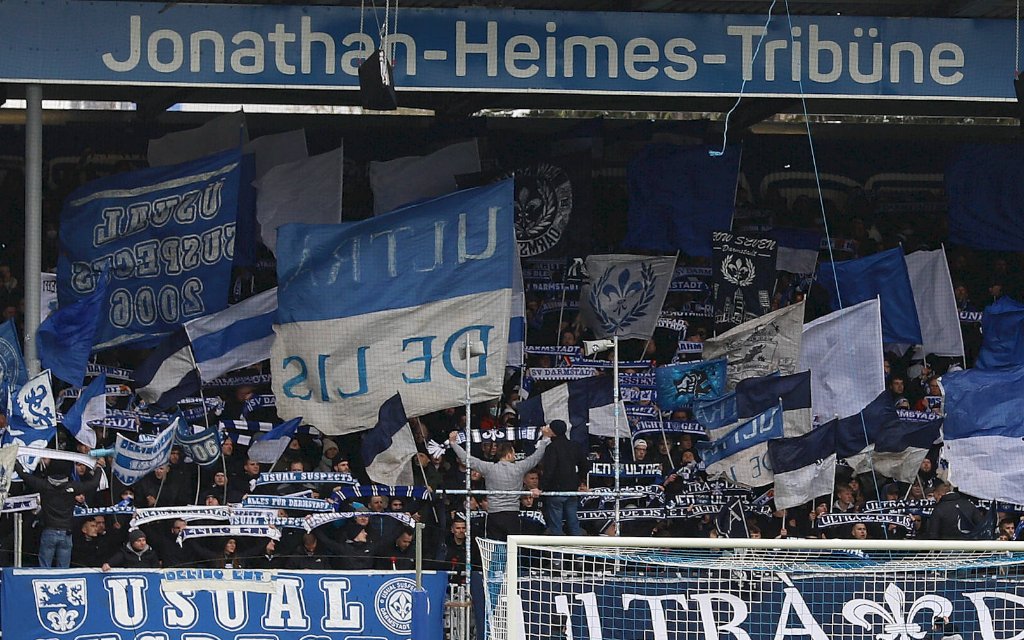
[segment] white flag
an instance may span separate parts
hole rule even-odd
[[[19,450],[19,446],[16,444],[0,447],[0,505],[6,499],[9,493],[12,477]]]
[[[305,130],[301,129],[281,133],[262,136],[251,141],[243,149],[244,154],[252,153],[254,157],[254,171],[253,180],[257,181],[267,174],[272,168],[284,164],[301,161],[309,158],[308,153]]]
[[[184,131],[171,133],[149,142],[148,153],[148,162],[151,167],[174,165],[198,159],[247,144],[249,141],[244,112],[239,111],[217,117],[196,128]]]
[[[964,356],[964,347],[959,321],[959,316],[946,257],[942,249],[930,251],[917,251],[905,256],[906,262],[921,328],[924,354],[935,354],[941,356]]]
[[[459,190],[455,176],[481,172],[481,166],[477,140],[472,140],[451,145],[427,156],[408,156],[384,162],[371,162],[369,168],[369,178],[374,197],[374,215],[388,212],[410,203],[447,194]]]
[[[585,260],[588,278],[580,293],[580,311],[585,322],[599,339],[611,337],[649,339],[653,333],[672,279],[676,260],[675,256],[659,257],[614,254],[590,256]]]
[[[276,251],[277,227],[289,223],[324,224],[336,224],[342,222],[343,145],[335,150],[306,159],[272,167],[255,185],[257,189],[257,219],[261,226],[261,233],[264,244],[272,251]]]
[[[703,359],[708,360],[724,357],[728,360],[727,374],[728,378],[727,387],[732,390],[739,381],[749,378],[765,376],[777,371],[786,376],[804,368],[796,366],[799,360],[804,311],[804,302],[799,302],[741,324],[718,336],[705,340],[703,347]]]
[[[805,325],[800,352],[800,369],[810,369],[812,380],[812,409],[818,422],[851,416],[861,411],[885,389],[884,377],[880,304],[877,298],[834,312]]]
[[[28,380],[13,397],[14,405],[13,409],[14,413],[22,418],[28,426],[34,429],[44,429],[55,428],[57,424],[55,400],[51,385],[50,370],[47,369]]]

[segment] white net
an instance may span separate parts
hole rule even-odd
[[[538,640],[559,638],[580,640],[683,639],[748,640],[798,638],[817,640],[918,640],[948,638],[995,640],[1024,640],[1024,549],[988,544],[938,550],[913,550],[907,547],[846,549],[799,548],[800,541],[743,541],[749,545],[783,543],[787,548],[668,548],[668,539],[630,539],[631,546],[601,546],[601,539],[574,539],[573,543],[513,544],[481,540],[487,611],[486,639]]]

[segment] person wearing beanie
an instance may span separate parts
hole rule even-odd
[[[120,548],[107,562],[102,565],[102,570],[106,572],[115,567],[120,567],[136,569],[145,568],[160,568],[160,561],[155,551],[147,543],[145,532],[140,529],[135,529],[129,533],[127,544]]]
[[[72,466],[70,460],[49,460],[44,471],[41,464],[37,469],[35,474],[31,474],[18,463],[15,468],[28,490],[40,493],[41,512],[40,517],[43,528],[40,539],[39,556],[40,566],[46,568],[70,568],[73,544],[72,533],[74,526],[73,512],[78,494],[90,494],[96,491],[100,481],[100,474],[94,473],[89,479],[80,481],[69,481]]]
[[[563,420],[553,420],[549,425],[552,436],[551,442],[544,454],[542,462],[544,471],[541,481],[541,489],[545,492],[587,491],[586,479],[590,464],[582,447],[566,437],[567,425]],[[545,533],[549,535],[562,535],[564,524],[568,529],[569,535],[584,535],[577,514],[579,498],[566,496],[545,496],[545,519],[547,526]]]
[[[498,447],[498,462],[485,461],[470,455],[458,444],[459,431],[450,431],[449,438],[452,449],[460,461],[466,462],[471,470],[480,472],[485,481],[488,492],[513,492],[522,490],[524,475],[540,462],[550,442],[551,432],[550,428],[545,426],[542,431],[544,437],[537,443],[535,452],[524,460],[516,462],[516,451],[510,442],[501,442]],[[496,493],[489,495],[487,511],[487,537],[494,540],[505,541],[508,535],[520,534],[521,528],[519,511],[520,503],[519,495],[503,495]],[[533,489],[534,496],[540,496],[540,489]]]

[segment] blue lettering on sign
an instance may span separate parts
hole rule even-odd
[[[766,34],[761,16],[699,14],[524,11],[482,9],[404,9],[400,32],[388,35],[396,50],[395,83],[399,88],[480,91],[588,92],[663,95],[735,95],[746,80],[746,92],[776,96],[825,95],[843,97],[1013,100],[1013,90],[992,60],[1013,59],[1012,22],[995,20],[924,19],[830,16],[796,16],[772,21]],[[376,42],[361,30],[358,8],[322,6],[193,6],[184,2],[169,13],[156,4],[117,2],[83,3],[64,0],[50,3],[0,3],[0,25],[48,24],[47,30],[11,29],[5,35],[6,55],[0,58],[0,78],[7,80],[115,84],[207,85],[245,87],[300,87],[329,90],[358,88],[358,66]],[[185,193],[117,214],[125,225],[146,218],[165,221],[187,205]],[[189,195],[193,207],[199,196]]]

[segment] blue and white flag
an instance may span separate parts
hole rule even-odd
[[[60,256],[58,262],[58,297],[62,308],[94,293],[99,279],[96,273],[110,266],[111,281],[105,307],[107,313],[100,319],[94,349],[141,342],[151,344],[186,321],[219,311],[227,305],[235,243],[235,227],[238,204],[240,154],[236,150],[173,166],[152,168],[110,176],[86,184],[68,196],[60,216]]]
[[[185,421],[179,417],[156,436],[152,442],[144,443],[129,440],[119,433],[116,438],[112,470],[114,477],[126,485],[132,485],[157,468],[168,461],[170,452],[175,440],[176,431],[179,423]]]
[[[6,446],[11,445],[17,445],[21,447],[31,447],[37,449],[45,449],[54,438],[57,432],[56,428],[40,429],[34,429],[12,423],[0,436],[0,445]],[[33,472],[40,461],[39,457],[24,455],[18,459],[29,472]]]
[[[273,388],[282,418],[302,416],[328,436],[358,431],[376,422],[379,407],[397,391],[401,393],[408,416],[417,416],[465,402],[467,368],[471,379],[471,402],[500,397],[506,361],[515,249],[511,179],[494,185],[463,191],[367,220],[344,225],[284,225],[278,231],[278,313],[272,361]],[[464,360],[466,341],[482,343],[484,353]]]
[[[749,530],[743,508],[743,500],[739,497],[734,497],[727,502],[715,518],[715,525],[720,537],[729,538],[749,538]]]
[[[835,310],[848,308],[862,302],[878,298],[881,302],[881,320],[884,343],[922,344],[922,334],[912,286],[902,250],[898,247],[880,253],[849,261],[821,263],[816,280],[831,294],[831,308]]]
[[[807,371],[798,373],[784,376],[774,375],[747,379],[739,382],[736,388],[736,406],[739,419],[749,418],[755,416],[772,407],[782,404],[785,437],[795,437],[809,432],[813,427],[812,411],[811,374]]]
[[[257,363],[270,357],[274,334],[272,326],[277,307],[277,287],[243,300],[220,312],[190,321],[185,324],[185,330],[191,342],[194,360],[203,381],[210,381],[232,370]]]
[[[49,369],[54,376],[77,387],[82,387],[100,318],[104,317],[110,278],[109,274],[101,274],[99,283],[93,292],[69,305],[61,307],[40,324],[37,331],[38,353],[43,367]]]
[[[261,463],[275,464],[288,446],[298,427],[302,423],[302,418],[298,417],[280,424],[276,426],[257,440],[252,443],[248,451],[248,457]]]
[[[774,480],[767,447],[770,439],[782,438],[784,434],[781,408],[776,406],[749,420],[742,423],[719,439],[711,442],[698,442],[697,447],[709,478],[724,477],[737,484],[752,487],[759,487],[769,484]]]
[[[663,257],[653,257],[634,255],[599,255],[586,258],[588,279],[582,288],[580,296],[580,312],[585,322],[599,339],[611,337],[649,339],[654,332],[672,279],[676,260],[675,256]]]
[[[417,452],[416,444],[399,394],[395,394],[380,407],[378,420],[375,426],[363,435],[361,451],[367,474],[373,482],[389,486],[407,486],[415,483],[411,461]]]
[[[91,448],[96,448],[96,434],[89,422],[101,422],[106,416],[106,374],[102,373],[90,382],[73,405],[64,416],[63,424],[77,441]]]
[[[774,475],[774,503],[777,510],[793,508],[823,495],[830,494],[834,486],[837,460],[836,447],[835,422],[830,422],[800,436],[773,440],[768,443],[768,451]]]
[[[608,425],[607,414],[614,412],[614,379],[609,375],[571,381],[519,402],[517,409],[521,426],[543,426],[554,420],[563,420],[569,427],[567,438],[585,447],[589,446],[588,436],[615,436],[614,423]],[[620,431],[623,437],[628,437],[629,429],[624,409],[620,403]]]
[[[873,453],[878,434],[885,430],[900,428],[900,421],[891,395],[887,392],[882,392],[861,411],[854,415],[828,422],[835,424],[837,456],[857,473],[869,472],[873,466]]]
[[[134,371],[134,379],[137,393],[143,400],[160,408],[167,409],[182,399],[198,392],[201,387],[200,377],[193,358],[190,341],[183,327],[174,332],[153,349],[143,362]]]
[[[1024,366],[994,370],[969,369],[942,375],[946,406],[943,457],[950,462],[950,481],[963,492],[979,498],[1015,503],[1024,503],[1024,465],[1013,462],[1024,459],[1024,396]]]
[[[874,451],[872,458],[874,471],[884,476],[903,482],[912,482],[916,479],[922,462],[930,450],[940,439],[940,431],[943,423],[942,419],[922,422],[900,421],[894,427],[879,430],[875,438]]]
[[[0,381],[5,382],[9,389],[17,389],[24,385],[28,378],[28,371],[22,355],[20,341],[13,317],[12,317],[0,325]]]
[[[964,343],[959,321],[959,314],[945,252],[941,249],[927,251],[916,251],[905,256],[905,260],[911,284],[921,329],[923,353],[943,356],[964,357]]]
[[[662,410],[673,411],[690,406],[695,402],[711,400],[722,396],[726,386],[726,358],[719,359],[670,365],[655,368],[655,376],[657,387],[657,403]]]
[[[804,325],[800,351],[799,368],[811,371],[813,411],[819,422],[856,415],[885,389],[879,300],[873,299],[834,312]]]
[[[13,409],[11,419],[12,423],[23,423],[28,429],[48,429],[57,427],[56,402],[51,386],[50,371],[46,369],[26,382],[13,396]]]
[[[221,442],[220,431],[217,425],[203,428],[191,425],[180,415],[173,423],[177,425],[175,440],[182,448],[185,456],[200,466],[210,466],[219,460],[221,456]]]
[[[815,272],[822,236],[821,231],[793,228],[775,228],[768,232],[768,236],[778,241],[778,251],[776,257],[776,270],[799,274],[811,274]]]
[[[1024,364],[1024,305],[1008,296],[1003,296],[984,309],[982,317],[982,343],[975,366],[980,369],[991,369],[1016,366]]]
[[[695,402],[693,406],[693,416],[705,429],[709,437],[713,440],[727,432],[729,426],[739,421],[737,405],[736,392],[731,391],[716,399]]]

